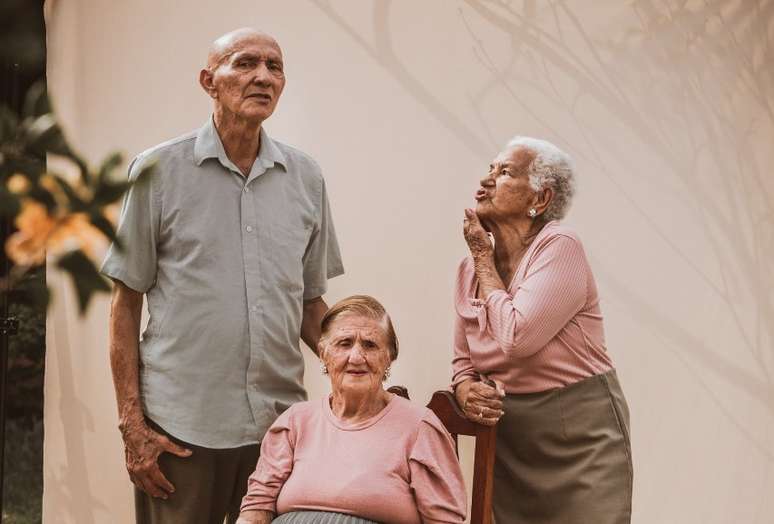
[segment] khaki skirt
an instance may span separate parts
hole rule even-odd
[[[629,433],[629,412],[615,370],[588,378],[563,388],[528,394],[508,395],[503,399],[505,413],[498,424],[496,461],[494,475],[494,515],[497,524],[630,524],[633,474]]]

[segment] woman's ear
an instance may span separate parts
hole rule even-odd
[[[554,196],[554,192],[552,188],[548,187],[535,193],[535,196],[533,200],[533,208],[537,211],[536,215],[538,216],[543,214],[552,201]]]

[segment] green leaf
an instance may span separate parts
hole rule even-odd
[[[29,88],[25,97],[22,113],[23,117],[38,117],[50,113],[52,113],[51,106],[47,93],[46,83],[43,81],[38,81]]]
[[[108,180],[97,184],[92,202],[93,205],[101,206],[105,206],[119,200],[132,184],[128,182],[111,183]]]
[[[80,198],[75,192],[73,188],[61,177],[58,175],[51,175],[65,195],[69,204],[69,209],[73,212],[84,212],[88,211],[88,206],[85,201]]]
[[[98,271],[94,264],[82,251],[78,250],[69,253],[61,257],[57,263],[57,266],[67,272],[71,277],[77,293],[79,306],[79,311],[82,316],[85,313],[92,297],[95,293],[102,292],[109,292],[111,288],[108,282]]]
[[[18,119],[12,110],[3,104],[0,108],[0,144],[10,142],[16,139],[17,132],[19,125]]]
[[[114,170],[120,166],[123,161],[123,155],[119,152],[113,152],[103,161],[98,174],[98,180],[100,182],[109,180],[111,175]]]
[[[123,249],[118,238],[117,238],[115,230],[111,222],[105,217],[98,212],[93,211],[89,215],[90,222],[95,227],[109,240],[117,244],[119,249]]]
[[[7,190],[4,185],[0,187],[0,217],[8,219],[15,217],[19,213],[21,206],[19,199],[16,195]]]
[[[23,139],[26,152],[43,158],[47,152],[61,154],[62,149],[67,147],[61,130],[53,114],[49,113],[36,118],[30,117],[22,121],[23,135]]]

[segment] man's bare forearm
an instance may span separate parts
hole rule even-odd
[[[110,321],[110,360],[119,416],[119,426],[123,431],[128,427],[145,423],[140,399],[139,382],[139,334],[143,295],[125,286],[122,282],[116,281],[112,297]]]
[[[304,302],[303,307],[303,312],[300,333],[301,338],[314,353],[317,354],[317,345],[319,341],[321,333],[321,321],[324,315],[327,311],[328,307],[322,297],[318,297]]]

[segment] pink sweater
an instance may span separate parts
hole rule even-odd
[[[381,412],[368,420],[354,425],[346,425],[332,413],[327,396],[321,401],[298,402],[280,416],[270,428],[262,441],[260,457],[255,471],[248,480],[248,490],[242,502],[242,510],[267,510],[280,514],[296,510],[317,510],[344,513],[392,524],[445,523],[463,523],[466,515],[466,496],[460,469],[451,438],[440,421],[428,408],[419,407],[400,397],[393,395],[388,404]]]
[[[453,385],[469,377],[477,377],[479,373],[503,382],[506,393],[528,393],[563,387],[588,377],[609,371],[614,367],[606,351],[602,318],[596,285],[581,243],[575,233],[555,222],[549,222],[540,232],[523,257],[507,290],[494,291],[484,300],[475,298],[478,283],[471,258],[466,258],[459,266],[456,285],[456,311],[453,368]]]

